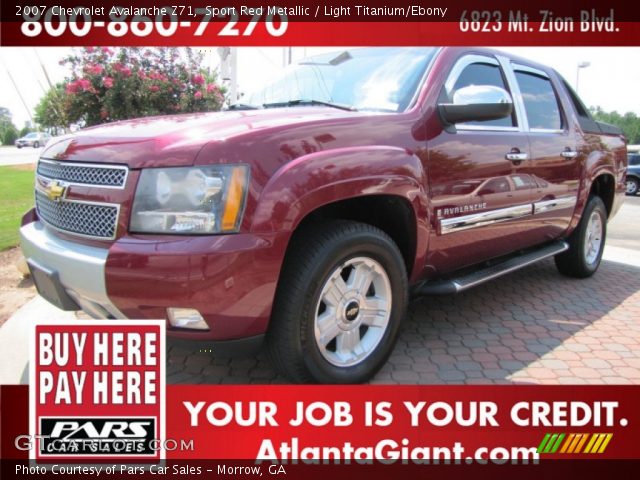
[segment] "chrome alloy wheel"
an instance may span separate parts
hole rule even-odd
[[[379,262],[367,257],[356,257],[346,261],[332,272],[323,286],[319,297],[314,324],[315,340],[321,354],[331,364],[340,367],[349,367],[361,362],[374,352],[386,332],[389,322],[392,305],[392,292],[389,277]]]
[[[634,180],[630,179],[626,179],[626,194],[630,195],[634,195],[637,194],[638,188],[638,183]]]
[[[584,247],[584,252],[586,263],[592,265],[597,261],[600,251],[603,239],[603,225],[601,215],[595,210],[590,216],[586,231],[586,237]]]

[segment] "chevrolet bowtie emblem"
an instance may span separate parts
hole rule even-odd
[[[52,181],[46,186],[45,191],[46,195],[50,200],[57,201],[64,196],[67,187],[61,184],[57,181]]]

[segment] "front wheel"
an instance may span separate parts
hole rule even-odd
[[[626,181],[626,194],[632,196],[637,194],[639,189],[640,189],[640,181],[634,178],[627,178]]]
[[[39,148],[40,145],[38,141],[36,141],[35,143],[34,141],[33,148]]]
[[[600,265],[606,237],[607,215],[606,207],[600,197],[592,196],[588,201],[579,224],[568,239],[569,249],[555,257],[555,262],[558,269],[562,274],[578,278],[585,278],[594,274]]]
[[[267,347],[274,365],[291,380],[301,383],[359,383],[371,378],[384,363],[392,350],[400,323],[405,314],[408,301],[407,277],[403,257],[393,240],[381,230],[366,224],[343,221],[335,221],[305,228],[294,237],[286,259],[276,297],[272,322],[267,337]]]

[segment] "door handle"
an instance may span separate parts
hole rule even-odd
[[[574,158],[578,156],[578,152],[567,147],[564,151],[561,152],[561,156],[565,158],[570,159]]]
[[[505,158],[513,162],[520,162],[528,159],[528,154],[526,153],[517,152],[513,151],[515,152],[510,152],[505,155]]]

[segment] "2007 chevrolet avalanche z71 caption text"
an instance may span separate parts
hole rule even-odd
[[[472,48],[365,48],[312,57],[290,67],[276,80],[224,112],[140,119],[87,129],[49,144],[38,162],[35,194],[36,208],[25,215],[21,229],[22,248],[40,294],[58,307],[108,318],[165,318],[171,336],[203,341],[240,348],[265,343],[275,366],[295,382],[355,383],[367,380],[383,365],[391,351],[411,295],[453,294],[553,255],[562,274],[587,278],[598,269],[605,241],[607,222],[618,210],[625,195],[626,141],[619,129],[593,120],[573,90],[553,69],[495,51]]]

